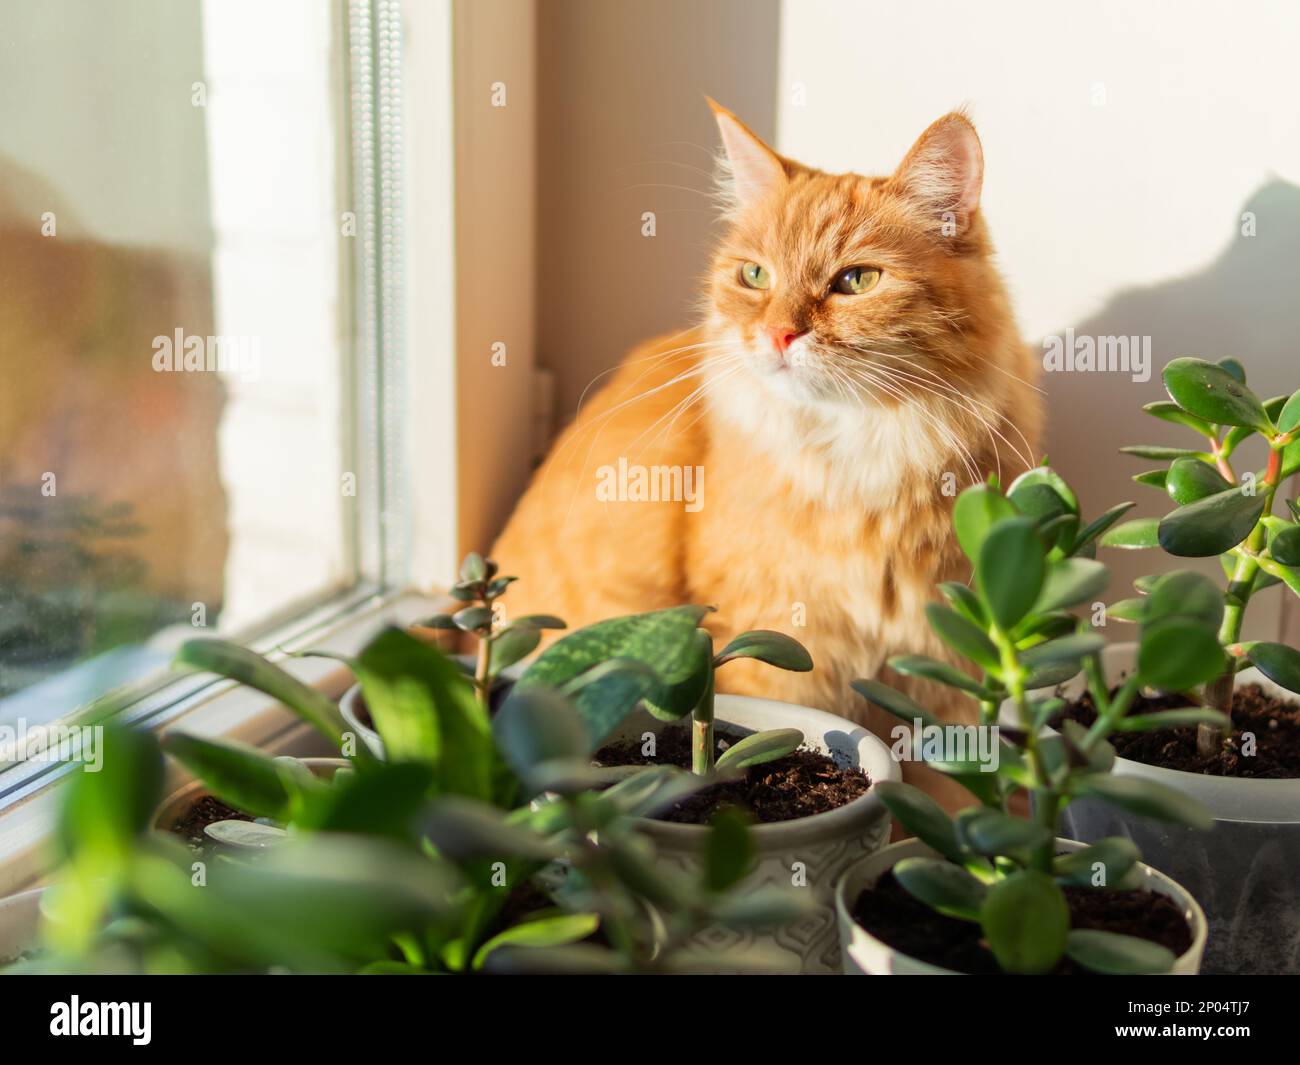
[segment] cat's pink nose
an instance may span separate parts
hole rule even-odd
[[[784,354],[792,343],[800,337],[806,334],[809,330],[795,330],[793,326],[783,325],[781,326],[768,326],[765,330],[770,338],[773,345],[779,353]]]

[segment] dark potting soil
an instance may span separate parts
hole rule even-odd
[[[1208,759],[1197,752],[1195,726],[1147,732],[1114,733],[1108,738],[1119,756],[1150,765],[1208,775],[1268,779],[1288,779],[1300,777],[1300,705],[1268,694],[1256,683],[1237,688],[1232,707],[1233,730],[1217,753]],[[1129,714],[1146,714],[1195,705],[1185,696],[1176,694],[1153,697],[1138,695]],[[1065,716],[1086,727],[1096,721],[1096,707],[1089,692],[1066,706],[1053,720],[1054,725]],[[1246,734],[1254,736],[1254,754],[1247,753]]]
[[[873,888],[860,893],[852,915],[860,925],[887,945],[917,960],[962,973],[993,976],[1003,972],[983,940],[980,925],[938,914],[909,894],[890,872],[885,873]],[[1168,948],[1177,958],[1191,946],[1192,933],[1176,904],[1166,896],[1148,890],[1110,891],[1064,887],[1072,928],[1108,931],[1150,940]],[[1094,975],[1091,971],[1064,957],[1050,975]]]
[[[205,826],[224,820],[234,820],[252,822],[254,818],[225,804],[211,795],[205,795],[192,805],[184,817],[169,829],[183,838],[193,847],[204,848],[211,842],[204,832]]]
[[[871,785],[868,775],[858,767],[838,767],[833,759],[823,753],[802,748],[785,757],[747,769],[741,777],[707,788],[656,816],[656,820],[705,825],[719,808],[730,806],[747,811],[761,824],[792,820],[834,810],[865,794]],[[691,741],[689,727],[670,728],[658,734],[654,757],[644,757],[640,740],[620,741],[606,745],[596,752],[594,760],[598,766],[614,766],[667,764],[689,769],[691,762]],[[744,736],[715,730],[715,757]]]

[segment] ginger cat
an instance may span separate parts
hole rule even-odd
[[[504,571],[521,577],[510,603],[514,612],[557,612],[574,628],[603,618],[684,603],[713,604],[707,624],[719,642],[751,627],[782,630],[801,640],[814,656],[814,672],[794,675],[755,663],[733,663],[718,674],[722,690],[794,701],[860,720],[886,739],[894,722],[850,690],[850,679],[880,675],[887,656],[908,652],[951,658],[930,631],[923,613],[938,581],[969,576],[950,531],[950,507],[959,488],[997,471],[1005,484],[1032,461],[1041,421],[1034,356],[1020,338],[979,207],[983,165],[981,142],[964,114],[950,113],[929,126],[889,178],[824,173],[775,154],[731,113],[711,101],[726,153],[727,228],[708,274],[701,325],[634,350],[558,440],[492,551]],[[950,720],[973,720],[938,687],[885,676]],[[951,806],[964,791],[930,771],[907,764],[904,774]]]

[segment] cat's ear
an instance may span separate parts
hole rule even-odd
[[[935,121],[914,144],[890,180],[910,198],[915,200],[930,214],[945,235],[965,235],[979,204],[983,174],[982,148],[974,127],[964,114],[952,112]]]
[[[706,97],[716,119],[731,171],[730,180],[732,196],[741,207],[752,206],[786,181],[787,175],[782,159],[730,111]]]

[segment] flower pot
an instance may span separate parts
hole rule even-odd
[[[844,874],[835,888],[834,900],[842,950],[843,972],[850,975],[959,975],[952,971],[902,954],[875,937],[853,919],[852,910],[858,895],[905,857],[937,857],[933,850],[917,839],[909,839],[891,845],[859,861]],[[1168,896],[1178,905],[1191,928],[1192,944],[1176,961],[1169,975],[1197,975],[1207,939],[1207,919],[1198,903],[1186,889],[1169,877],[1141,862],[1137,867],[1143,878],[1142,887]],[[1084,844],[1071,840],[1057,839],[1057,854],[1082,849]]]
[[[154,830],[169,832],[182,822],[195,802],[209,793],[206,786],[200,779],[190,781],[169,795],[155,811],[152,823]],[[347,759],[323,757],[307,757],[300,760],[317,776],[329,779],[338,768],[350,767],[351,763]]]
[[[40,901],[45,892],[45,888],[36,888],[0,900],[0,968],[12,963],[21,955],[35,945],[39,929],[40,911]]]
[[[366,723],[370,716],[364,709],[364,701],[359,684],[354,684],[342,696],[339,703],[340,712],[348,725],[361,739],[368,749],[379,758],[384,758],[384,747],[382,739],[372,725]],[[525,667],[525,663],[517,663],[502,671],[492,690],[490,699],[494,710],[500,699],[504,698],[521,672]],[[473,655],[453,655],[454,659],[464,672],[473,675],[477,662]]]
[[[710,928],[701,933],[691,945],[716,952],[748,946],[763,946],[784,952],[789,972],[838,973],[840,960],[832,893],[836,880],[850,864],[882,847],[889,836],[890,816],[873,790],[876,782],[900,779],[900,771],[887,746],[861,726],[822,711],[783,702],[743,696],[718,695],[714,708],[718,727],[734,726],[736,731],[749,732],[781,727],[802,729],[807,747],[829,754],[840,766],[859,766],[869,775],[874,787],[864,795],[835,810],[787,822],[758,824],[750,830],[756,856],[755,866],[736,890],[743,893],[746,886],[802,884],[816,896],[817,911],[792,925],[763,931]],[[659,859],[697,877],[708,827],[644,819],[640,825],[655,844]],[[610,739],[627,739],[668,728],[689,727],[689,723],[667,724],[640,710],[625,721]]]
[[[1114,771],[1117,775],[1139,777],[1163,783],[1200,801],[1216,819],[1209,833],[1138,817],[1094,800],[1075,800],[1062,814],[1061,831],[1085,842],[1108,836],[1127,836],[1140,848],[1143,858],[1184,884],[1204,907],[1210,927],[1204,965],[1206,973],[1300,973],[1300,779],[1246,779],[1190,773],[1117,758]],[[1108,680],[1118,681],[1135,666],[1136,644],[1108,647],[1102,657]],[[1267,692],[1288,698],[1296,698],[1252,668],[1238,674],[1237,685],[1259,683]],[[1080,676],[1061,689],[1066,700],[1078,697],[1086,685]]]

